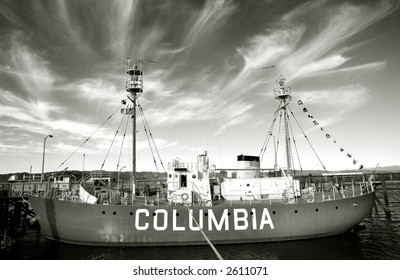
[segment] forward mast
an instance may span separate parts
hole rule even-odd
[[[126,73],[127,73],[126,84],[126,90],[129,94],[128,97],[132,103],[132,107],[124,113],[131,115],[133,120],[132,123],[132,176],[133,180],[132,193],[132,198],[133,200],[136,192],[135,188],[136,188],[135,180],[136,170],[136,101],[139,96],[143,93],[143,76],[142,67],[143,63],[141,59],[134,64],[128,57],[126,61],[127,68]]]

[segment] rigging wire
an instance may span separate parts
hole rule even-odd
[[[325,167],[325,166],[316,152],[314,148],[304,131],[300,125],[298,121],[290,107],[288,105],[289,111],[290,111],[298,126],[302,132],[307,141],[312,149],[317,158],[325,171],[329,174],[329,172]]]
[[[149,137],[149,136],[144,119],[143,112],[141,109],[140,111],[142,118],[143,125],[144,129],[147,139],[148,143],[149,143],[149,147],[152,155],[153,161],[155,165],[157,172],[159,172],[156,160],[154,156],[154,155],[151,143]],[[138,103],[138,107],[141,108],[139,104]]]
[[[129,117],[127,117],[125,127],[122,141],[119,155],[117,165],[116,171],[117,170],[118,172],[119,168],[120,162],[122,154],[122,152],[126,136],[127,129],[129,121]]]
[[[267,147],[270,140],[270,136],[272,136],[272,131],[275,125],[279,109],[279,105],[278,108],[274,113],[274,117],[272,121],[271,125],[265,140],[260,151],[259,157],[260,155],[260,160],[261,162],[265,154],[266,150]]]
[[[163,162],[160,155],[156,144],[152,134],[146,118],[143,109],[138,100],[138,106],[141,112],[144,122],[145,123],[149,133],[157,154],[164,172],[166,172]]]
[[[110,151],[119,132],[119,130],[123,121],[124,116],[122,116],[121,120],[118,127],[116,131],[113,139],[108,150],[104,160],[101,166],[100,170],[102,170],[107,159]]]
[[[85,141],[82,144],[66,158],[56,169],[56,171],[70,159],[85,143],[89,141],[92,136],[111,119],[116,112],[119,111],[122,106],[122,104],[104,121]]]
[[[331,136],[319,123],[314,117],[315,116],[311,115],[306,107],[303,107],[303,111],[304,113],[308,113],[308,118],[313,119],[312,123],[316,126],[319,126],[321,131],[324,131],[325,135],[325,136],[327,139],[331,138]],[[349,158],[353,158],[353,165],[359,164],[359,168],[358,169],[362,170],[364,166],[360,163],[357,162],[359,161],[355,159],[352,155],[347,152],[347,157]],[[300,99],[296,102],[299,106],[303,105],[303,103]],[[344,148],[340,147],[340,152],[344,152],[345,150]],[[337,142],[334,138],[333,143],[336,144],[337,144]]]
[[[304,175],[300,159],[299,152],[297,148],[297,143],[295,139],[293,131],[291,122],[289,116],[289,115],[287,116],[288,120],[289,128],[292,136],[293,142],[294,147],[296,152],[297,158],[299,162],[300,171],[302,175]],[[292,158],[292,162],[293,168],[294,170],[294,158]]]

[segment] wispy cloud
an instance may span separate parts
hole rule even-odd
[[[7,117],[14,120],[23,122],[40,124],[43,121],[48,121],[50,113],[54,111],[62,111],[62,108],[56,105],[54,105],[45,101],[37,100],[33,101],[13,95],[11,92],[2,92],[1,91],[0,102],[0,116]]]
[[[113,51],[114,55],[118,57],[123,57],[128,55],[128,51],[129,45],[132,41],[131,38],[132,30],[134,29],[136,20],[137,14],[136,15],[137,8],[140,3],[139,1],[120,0],[116,1],[113,1],[109,10],[110,16],[108,21],[109,25],[109,45]]]
[[[380,1],[372,5],[358,5],[347,3],[325,7],[326,1],[309,1],[290,12],[282,16],[281,20],[276,27],[267,29],[265,33],[256,35],[250,38],[245,45],[237,50],[245,60],[247,68],[258,68],[274,64],[278,66],[281,73],[291,79],[298,79],[334,69],[342,65],[351,58],[343,55],[348,48],[341,48],[341,44],[367,27],[391,13],[398,4],[391,1]],[[319,28],[311,33],[311,24],[318,24]],[[305,35],[311,39],[304,40]]]
[[[78,100],[84,100],[88,102],[103,104],[106,102],[107,105],[115,105],[119,104],[120,98],[124,97],[124,92],[121,88],[116,86],[115,83],[109,81],[101,77],[97,77],[95,78],[90,78],[74,81],[67,84],[58,88],[60,90],[67,92],[72,92],[74,97]]]
[[[360,74],[363,73],[373,71],[378,71],[386,67],[387,64],[386,61],[378,61],[380,62],[375,62],[363,64],[347,67],[343,67],[339,69],[334,69],[334,70],[321,73],[316,73],[314,72],[315,75],[331,75],[333,74],[351,72]]]
[[[207,0],[205,3],[203,8],[200,13],[194,13],[195,21],[190,29],[187,34],[183,44],[192,47],[201,39],[207,39],[207,37],[219,27],[228,21],[230,16],[234,14],[237,11],[236,6],[231,0]]]
[[[63,36],[69,40],[73,41],[68,43],[74,45],[82,51],[87,55],[91,54],[92,51],[84,37],[83,30],[84,28],[78,24],[78,23],[72,16],[68,4],[70,2],[63,0],[57,0],[55,10],[59,17],[59,20],[62,25],[60,28],[59,32],[63,32],[61,36]],[[47,13],[42,10],[41,13]]]
[[[299,25],[297,26],[293,26],[276,30],[269,30],[264,34],[259,34],[249,39],[246,45],[237,49],[238,53],[244,58],[246,65],[245,63],[244,71],[250,68],[260,68],[272,65],[279,61],[283,57],[289,54],[296,46],[305,30],[304,26]]]
[[[297,50],[282,60],[280,65],[293,78],[305,77],[311,74],[327,71],[343,65],[349,58],[343,57],[343,53],[347,48],[340,48],[341,44],[356,34],[362,31],[367,27],[386,16],[393,11],[394,6],[394,2],[390,1],[381,1],[373,5],[357,5],[346,3],[326,9],[326,11],[318,10],[323,13],[326,17],[324,22],[320,22],[321,26],[317,34],[305,44],[297,48]],[[302,16],[303,12],[293,17],[293,21],[298,21],[297,16]],[[312,16],[309,10],[306,15]]]
[[[45,59],[41,54],[34,51],[26,44],[31,37],[32,36],[26,36],[21,32],[15,32],[7,39],[9,40],[8,44],[9,48],[2,53],[2,60],[4,60],[7,66],[0,68],[2,72],[12,75],[12,79],[17,83],[21,91],[25,92],[25,97],[40,98],[46,95],[48,95],[54,84],[60,77],[54,73],[50,66],[50,62]]]
[[[335,112],[335,115],[327,119],[320,120],[326,125],[342,121],[351,112],[363,106],[367,102],[370,91],[365,86],[358,84],[343,86],[324,90],[312,91],[301,91],[297,92],[298,97],[302,100],[305,105],[300,108],[304,107],[311,112],[306,114],[312,114],[313,110],[317,112],[321,112],[321,109],[315,109],[318,108],[322,108],[329,106],[331,111]]]

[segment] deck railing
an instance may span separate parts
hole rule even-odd
[[[229,195],[227,201],[231,204],[241,201],[243,203],[269,203],[270,205],[275,203],[286,204],[305,203],[320,202],[332,200],[339,200],[363,195],[374,191],[374,188],[369,181],[364,183],[338,184],[314,185],[308,186],[310,187],[300,189],[300,193],[295,194],[286,190],[280,193],[258,194],[250,194],[246,193],[242,195]]]

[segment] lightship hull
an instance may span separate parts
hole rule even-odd
[[[184,245],[207,244],[200,228],[213,244],[223,244],[263,242],[304,239],[328,236],[344,233],[360,223],[371,212],[376,194],[372,192],[364,195],[342,199],[319,202],[289,204],[247,201],[233,203],[225,202],[211,207],[201,206],[169,206],[111,205],[89,204],[30,196],[29,200],[35,212],[43,233],[47,238],[63,242],[84,245],[109,246],[175,246]]]

